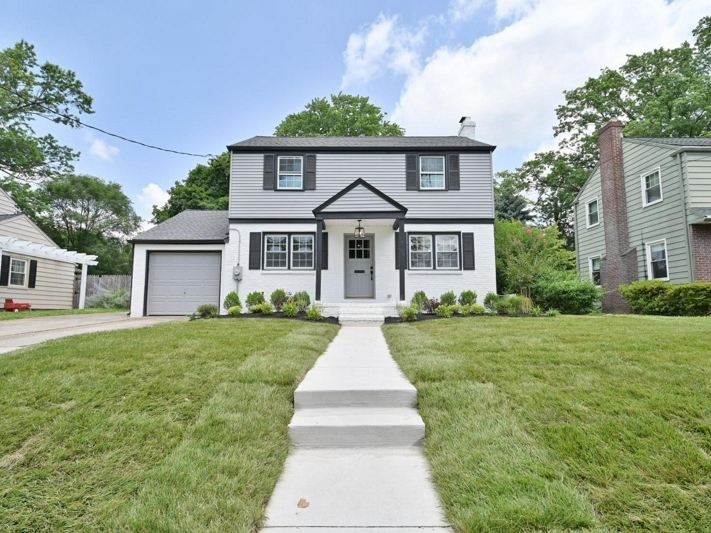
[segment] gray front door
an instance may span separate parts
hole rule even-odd
[[[356,239],[347,235],[345,245],[346,250],[345,267],[345,296],[348,298],[373,298],[375,293],[374,288],[375,281],[373,236],[367,236],[361,239]]]

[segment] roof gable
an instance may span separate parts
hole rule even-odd
[[[388,213],[392,214],[403,215],[407,212],[407,208],[397,202],[384,193],[361,178],[360,178],[324,202],[313,210],[314,215],[321,216],[339,213],[372,213],[383,214]]]

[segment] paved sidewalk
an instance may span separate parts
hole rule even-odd
[[[175,320],[186,320],[186,317],[156,317],[130,318],[125,311],[117,313],[106,313],[65,315],[0,321],[0,354],[15,350],[50,340],[78,334],[112,330],[138,328]]]
[[[392,357],[379,327],[342,327],[340,332],[295,391],[295,414],[290,425],[290,433],[294,446],[266,511],[265,533],[327,532],[331,531],[344,533],[351,529],[368,528],[369,532],[452,532],[444,518],[438,495],[430,479],[429,466],[421,448],[425,426],[416,410],[416,391],[402,373]]]

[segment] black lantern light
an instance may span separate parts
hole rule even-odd
[[[364,238],[365,236],[365,229],[360,225],[361,220],[359,218],[358,220],[358,226],[355,228],[354,233],[355,238],[360,239]]]

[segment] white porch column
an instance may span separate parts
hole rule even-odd
[[[85,307],[86,290],[87,280],[88,264],[83,262],[82,267],[82,271],[81,278],[79,299],[78,308],[83,310]]]

